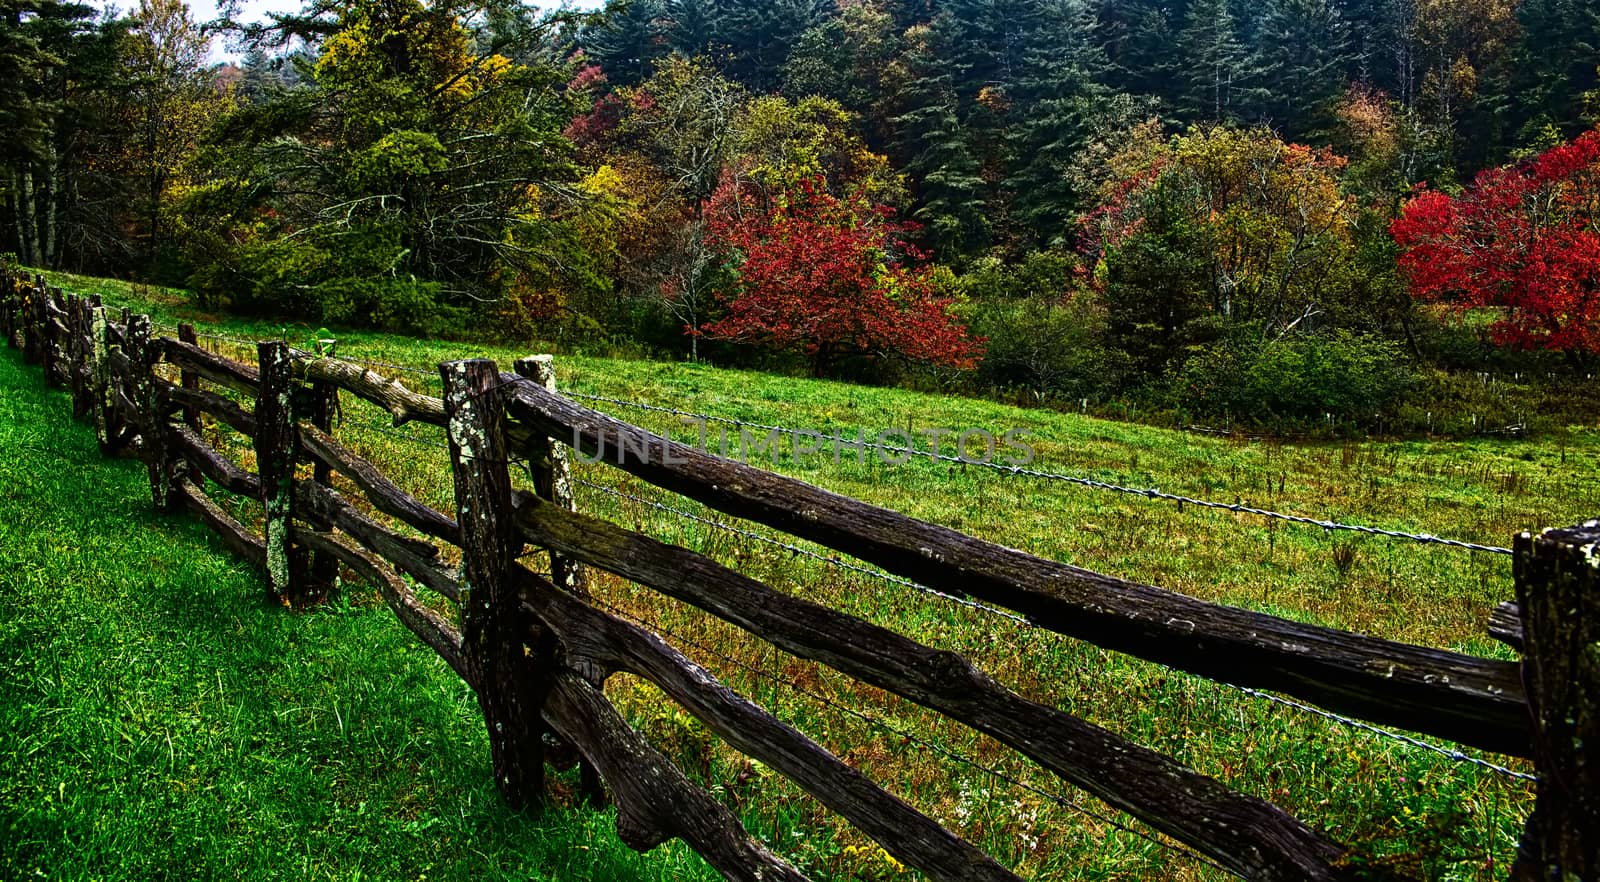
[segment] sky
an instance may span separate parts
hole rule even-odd
[[[302,0],[241,0],[239,20],[245,22],[259,21],[269,13],[293,11],[302,7]],[[187,0],[194,19],[202,22],[218,18],[218,0]],[[138,0],[100,0],[99,5],[105,8],[115,8],[125,12],[138,7]],[[212,49],[213,59],[217,61],[236,60],[238,56],[230,52],[218,42]],[[604,5],[604,0],[571,0],[571,6],[580,9],[598,9]],[[535,0],[536,5],[553,7],[558,4],[559,0]]]

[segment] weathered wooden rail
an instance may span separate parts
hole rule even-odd
[[[1039,558],[692,449],[575,404],[555,391],[548,358],[524,360],[509,374],[486,360],[441,364],[444,397],[432,398],[350,362],[295,353],[283,342],[261,342],[252,366],[204,350],[187,326],[175,338],[154,336],[150,320],[8,274],[0,277],[0,332],[55,384],[71,390],[75,415],[91,419],[106,454],[135,454],[146,464],[155,506],[193,510],[239,555],[263,567],[273,599],[297,607],[325,597],[341,567],[375,585],[402,622],[474,688],[484,715],[498,786],[513,806],[537,803],[544,790],[547,734],[577,751],[594,795],[602,782],[617,802],[619,834],[636,849],[682,838],[731,879],[803,879],[630,728],[603,693],[607,677],[623,671],[651,682],[735,748],[785,776],[906,863],[934,879],[1015,879],[1014,874],[798,731],[729,689],[661,638],[591,602],[583,566],[595,567],[703,610],[783,650],[918,704],[989,736],[1243,878],[1329,881],[1371,875],[1371,862],[1315,826],[1060,709],[1024,699],[961,657],[815,603],[789,596],[706,556],[574,511],[563,449],[568,446],[712,508],[821,544],[946,593],[1007,608],[1045,629],[1229,684],[1274,690],[1336,712],[1534,761],[1541,780],[1515,876],[1528,879],[1600,878],[1600,781],[1590,745],[1600,744],[1600,523],[1518,539],[1515,604],[1495,612],[1493,632],[1525,653],[1520,665],[1403,644],[1226,607]],[[450,514],[424,504],[338,440],[333,426],[341,392],[386,411],[396,426],[416,421],[447,429],[456,505]],[[250,439],[255,468],[245,469],[207,442],[207,418]],[[243,524],[205,495],[206,484],[261,503],[260,526]],[[549,579],[518,563],[529,545],[551,554]],[[534,493],[513,489],[511,462],[532,462]],[[403,576],[456,604],[453,615],[424,603]]]

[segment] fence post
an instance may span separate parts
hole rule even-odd
[[[506,801],[516,809],[540,803],[543,797],[544,762],[542,706],[547,684],[539,669],[546,650],[534,619],[523,612],[509,574],[520,547],[511,528],[511,484],[498,369],[493,361],[477,360],[441,364],[463,558],[463,650],[488,730],[496,781]]]
[[[73,402],[73,419],[81,419],[87,414],[89,405],[87,393],[88,387],[84,372],[87,363],[86,348],[88,303],[85,298],[70,293],[67,298],[67,320],[68,336],[66,348],[68,363],[68,376]]]
[[[60,341],[53,309],[59,289],[50,288],[40,276],[38,286],[40,295],[39,334],[42,353],[43,374],[47,388],[61,388],[62,384],[56,373],[60,370],[61,352]]]
[[[309,386],[306,418],[317,428],[331,436],[334,430],[334,423],[339,407],[339,390],[336,385],[324,382],[314,382]],[[332,591],[337,581],[340,563],[336,557],[323,552],[317,552],[311,556],[310,574],[311,584],[319,590]],[[332,486],[333,469],[319,461],[314,466],[314,481],[324,486]],[[334,340],[322,354],[328,357],[335,357],[338,344]]]
[[[174,465],[167,451],[165,424],[158,402],[155,378],[155,366],[159,359],[150,316],[141,314],[132,317],[126,327],[125,352],[131,366],[129,397],[135,408],[140,445],[139,454],[146,464],[153,502],[158,511],[170,511],[176,506],[173,491]]]
[[[577,511],[569,458],[566,446],[535,432],[530,438],[526,454],[532,466],[536,495],[570,511]],[[581,563],[549,551],[553,585],[587,601],[589,597],[588,579]],[[515,364],[515,373],[553,392],[557,391],[552,355],[537,355],[518,360]],[[579,756],[580,793],[590,804],[598,806],[606,803],[606,792],[600,773],[589,760]]]
[[[526,453],[531,463],[536,493],[542,498],[570,511],[577,511],[572,481],[570,462],[564,445],[555,443],[538,432],[533,434]],[[552,580],[555,585],[577,596],[587,598],[587,580],[581,564],[551,552]],[[514,368],[519,375],[539,384],[551,392],[557,391],[552,355],[539,355],[518,360]]]
[[[108,354],[109,314],[105,306],[94,306],[90,313],[90,415],[96,428],[97,438],[102,455],[110,455],[112,451],[111,438],[111,425],[108,413],[108,397],[111,385],[109,375]]]
[[[30,280],[24,285],[23,322],[23,348],[25,361],[30,364],[40,364],[45,357],[41,343],[43,304],[42,305],[43,289],[42,280]]]
[[[12,348],[16,348],[14,309],[16,288],[14,279],[9,271],[0,271],[0,333]]]
[[[200,342],[193,324],[181,323],[178,327],[178,339],[182,342],[198,347]],[[199,375],[188,369],[183,369],[180,373],[180,384],[182,388],[192,391],[198,391],[201,387],[201,381]],[[184,423],[191,429],[198,432],[201,428],[200,418],[201,414],[199,408],[191,405],[184,409]]]
[[[257,428],[254,445],[262,488],[265,517],[266,565],[269,587],[274,597],[287,607],[300,600],[291,545],[291,524],[293,516],[293,486],[295,466],[295,440],[292,392],[292,364],[288,345],[281,341],[258,343],[260,385],[255,410]]]
[[[1534,810],[1528,822],[1511,878],[1557,882],[1600,879],[1600,523],[1597,519],[1577,528],[1549,531],[1538,537],[1525,533],[1516,540],[1515,578],[1524,631],[1523,671],[1534,728],[1534,755],[1540,778]]]

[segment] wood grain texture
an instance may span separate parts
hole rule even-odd
[[[724,685],[657,636],[596,609],[523,568],[518,575],[525,603],[557,636],[567,662],[582,660],[607,671],[623,670],[649,680],[736,749],[778,771],[881,844],[891,855],[939,880],[1017,880],[1016,876],[900,799],[889,794],[834,755]]]
[[[287,345],[281,342],[265,342],[258,345],[260,382],[254,412],[257,424],[254,445],[265,513],[268,585],[273,595],[286,605],[301,603],[301,576],[289,529],[294,517],[295,454],[296,450],[292,383],[292,362]]]
[[[596,687],[573,671],[555,671],[542,715],[555,732],[574,745],[595,765],[611,788],[617,805],[617,831],[624,844],[645,853],[671,838],[680,838],[732,882],[806,882],[807,878],[752,838],[729,810],[696,785],[632,729]]]
[[[222,455],[208,444],[195,432],[182,424],[168,424],[165,428],[168,442],[174,454],[187,462],[194,472],[210,479],[229,492],[258,501],[262,496],[262,485],[259,477],[246,471]]]
[[[1490,614],[1487,632],[1494,639],[1516,650],[1520,653],[1523,649],[1524,633],[1520,606],[1514,602],[1505,602],[1497,606]]]
[[[184,410],[186,425],[188,412],[209,414],[220,422],[248,438],[254,438],[258,426],[253,414],[240,405],[218,394],[202,389],[193,389],[174,385],[164,380],[157,380],[158,395],[163,403],[163,412],[169,418],[179,409]]]
[[[442,365],[458,522],[460,526],[464,589],[461,608],[467,660],[474,672],[478,698],[488,730],[496,783],[512,808],[540,805],[544,796],[543,724],[539,715],[548,686],[548,638],[523,609],[509,577],[521,545],[511,525],[511,487],[499,374],[493,362],[477,360]]]
[[[390,412],[396,428],[413,421],[439,426],[446,425],[444,401],[414,392],[399,382],[355,364],[336,359],[325,358],[307,362],[299,370],[300,377],[309,382],[327,383],[349,392]]]
[[[1600,519],[1569,529],[1548,531],[1539,536],[1524,534],[1515,541],[1515,582],[1523,629],[1523,669],[1535,724],[1536,760],[1539,776],[1534,807],[1512,871],[1513,880],[1532,882],[1600,879]]]
[[[168,361],[207,380],[232,389],[253,398],[257,393],[260,382],[259,371],[257,367],[241,363],[210,352],[193,344],[170,338],[161,338],[162,352]]]

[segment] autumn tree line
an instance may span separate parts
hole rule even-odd
[[[20,263],[184,286],[204,307],[440,336],[491,335],[976,393],[1055,406],[1280,427],[1424,430],[1594,416],[1591,376],[1600,352],[1600,3],[1558,0],[627,0],[597,13],[539,10],[514,0],[309,0],[301,11],[254,22],[201,21],[179,0],[145,0],[123,13],[57,0],[0,0],[0,205],[7,245]],[[1489,375],[1538,381],[1513,397],[1488,395]]]

